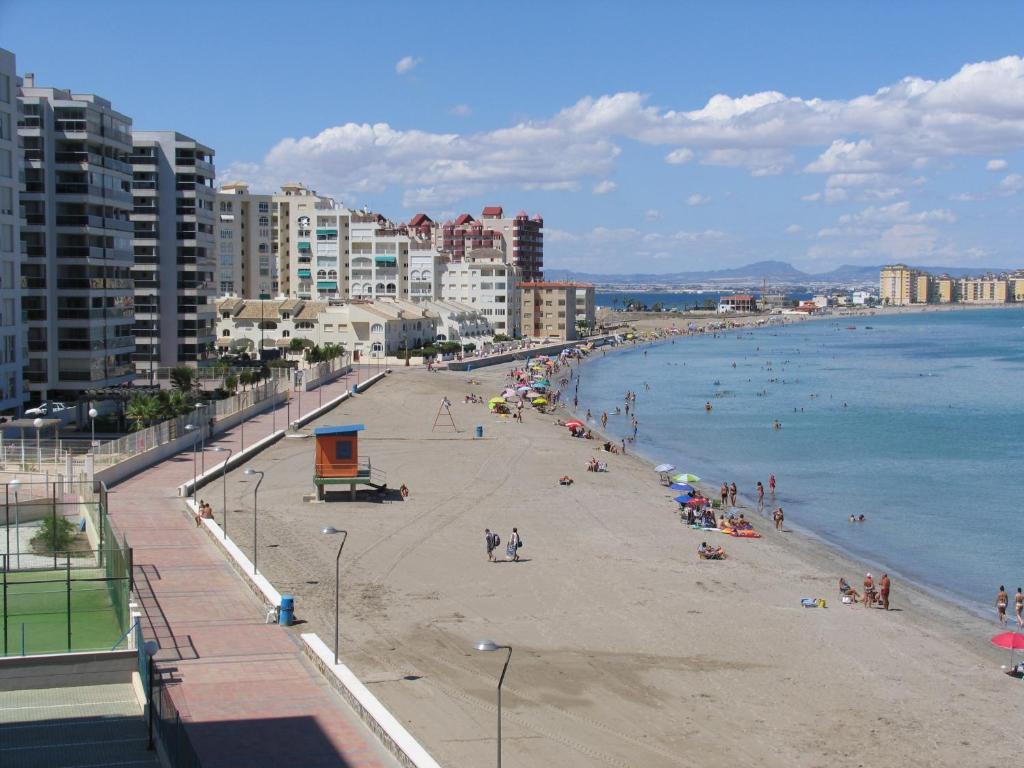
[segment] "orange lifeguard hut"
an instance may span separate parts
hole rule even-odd
[[[363,424],[318,427],[314,430],[315,444],[315,458],[314,481],[317,488],[317,499],[325,500],[326,484],[349,485],[351,497],[354,501],[357,485],[366,485],[379,490],[387,486],[382,471],[373,469],[369,458],[360,459],[358,449],[358,433],[366,428]]]

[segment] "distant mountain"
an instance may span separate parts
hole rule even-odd
[[[828,272],[814,274],[801,271],[787,262],[775,261],[760,261],[740,267],[715,270],[668,273],[647,273],[609,274],[578,272],[561,269],[545,269],[545,279],[550,280],[574,280],[604,285],[641,285],[678,286],[719,283],[735,286],[755,286],[764,281],[774,284],[794,285],[823,284],[866,284],[877,283],[882,266],[843,265]],[[933,274],[947,274],[956,277],[1001,271],[996,269],[939,267],[915,267]]]

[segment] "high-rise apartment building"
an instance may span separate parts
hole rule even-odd
[[[505,261],[504,252],[494,249],[478,249],[460,260],[452,260],[444,264],[440,277],[441,299],[467,305],[480,312],[491,325],[495,333],[517,338],[520,333],[520,295],[518,274],[516,268]]]
[[[21,293],[23,250],[20,240],[20,209],[18,180],[21,167],[21,157],[14,132],[17,126],[16,67],[14,54],[0,48],[0,412],[20,411],[25,398],[24,381],[26,334],[22,316]]]
[[[543,218],[538,214],[531,218],[525,211],[521,211],[512,218],[506,218],[501,206],[488,206],[483,209],[480,221],[465,213],[437,227],[434,237],[437,250],[449,256],[452,261],[457,261],[477,249],[489,249],[501,251],[507,263],[514,265],[524,281],[540,281],[543,277]],[[414,221],[424,214],[418,214]]]
[[[522,334],[534,338],[558,339],[566,342],[579,338],[581,325],[589,329],[594,326],[594,286],[567,282],[527,282],[520,285],[522,292],[521,303],[522,323]]]
[[[26,374],[30,389],[40,400],[52,397],[74,398],[85,390],[123,384],[132,379],[134,296],[131,273],[133,262],[131,208],[131,120],[98,96],[36,85],[32,74],[26,74],[18,89],[19,115],[17,130],[23,156],[23,185],[21,189],[23,270],[22,307],[26,318],[28,354]]]
[[[135,267],[133,271],[135,299],[135,370],[138,377],[145,380],[153,369],[203,361],[212,354],[215,338],[215,255],[214,242],[215,202],[213,150],[185,135],[172,131],[132,131],[132,174]]]
[[[1007,278],[993,275],[987,275],[983,277],[960,278],[958,287],[959,301],[963,303],[980,304],[1000,304],[1008,302],[1012,297],[1010,282]]]
[[[217,191],[217,220],[215,229],[216,261],[215,283],[219,295],[253,299],[269,299],[277,295],[279,288],[278,266],[275,254],[272,224],[273,195],[251,193],[247,184],[239,182],[224,185]]]
[[[926,303],[928,299],[928,283],[926,275],[918,270],[911,269],[901,263],[883,267],[880,274],[880,299],[882,303],[894,306],[900,306],[919,303]]]

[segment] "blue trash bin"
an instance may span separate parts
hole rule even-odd
[[[357,394],[357,385],[351,385],[351,394],[353,395]]]
[[[281,598],[281,603],[279,611],[279,624],[283,626],[289,626],[293,623],[294,615],[294,598],[290,595],[283,594]]]
[[[475,430],[475,437],[478,438],[482,438],[483,436],[483,426],[481,425],[476,425]]]

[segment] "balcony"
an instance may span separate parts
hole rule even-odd
[[[45,193],[45,183],[41,181],[26,181],[21,186],[21,194],[30,194]]]
[[[46,218],[45,214],[37,213],[33,213],[24,215],[24,223],[27,225],[33,225],[37,226],[46,224]]]
[[[156,190],[158,183],[154,180],[142,180],[136,181],[132,180],[131,186],[133,190]]]
[[[23,115],[17,120],[17,128],[42,128],[42,118],[38,115]]]
[[[54,127],[56,131],[77,133],[89,131],[89,124],[87,120],[83,119],[56,119],[54,122]]]

